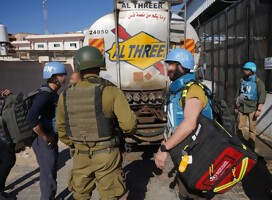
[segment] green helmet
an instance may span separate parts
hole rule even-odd
[[[93,68],[97,68],[104,67],[105,65],[105,63],[104,58],[102,54],[97,48],[90,46],[85,46],[81,48],[76,52],[76,53],[73,61],[75,70],[80,71],[87,69]]]

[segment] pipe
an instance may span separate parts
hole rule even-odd
[[[134,135],[137,137],[142,136],[144,138],[152,137],[162,135],[163,138],[163,134],[165,130],[166,129],[162,128],[154,132],[145,133],[147,132],[142,132],[138,130],[136,134]]]
[[[118,88],[122,89],[121,88],[121,78],[120,65],[119,48],[119,27],[118,29],[119,21],[119,9],[117,9],[117,1],[115,1],[114,17],[115,21],[115,29],[116,33],[115,33],[116,49],[116,62],[117,78],[118,76],[117,80],[117,84]]]
[[[240,0],[235,1],[221,0],[221,2],[226,3],[238,3],[239,1]]]
[[[160,124],[141,124],[137,125],[137,128],[140,129],[146,129],[159,128],[166,127],[166,124],[164,123]]]

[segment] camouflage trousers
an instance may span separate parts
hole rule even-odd
[[[73,197],[77,200],[87,200],[91,198],[92,192],[95,188],[97,188],[101,200],[111,200],[116,199],[122,195],[123,195],[125,191],[125,187],[123,173],[121,167],[121,156],[120,152],[118,148],[115,148],[107,152],[97,154],[89,155],[76,150],[73,159],[73,168],[72,168],[70,181],[68,187],[74,191]]]

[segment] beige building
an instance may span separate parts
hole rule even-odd
[[[68,34],[61,34],[39,35],[31,35],[19,34],[17,40],[12,42],[12,44],[15,48],[17,50],[28,50],[47,51],[45,50],[52,51],[66,51],[66,50],[70,51],[70,50],[74,51],[82,47],[83,43],[84,35],[81,33],[70,33]],[[20,40],[23,38],[25,40]]]
[[[36,35],[24,33],[20,33],[16,34],[17,41],[11,42],[16,52],[16,57],[19,57],[20,59],[33,60],[38,60],[41,62],[54,61],[52,60],[65,61],[72,58],[76,50],[77,50],[83,46],[83,41],[84,37],[83,33],[79,32],[79,33],[56,34],[40,35]]]
[[[26,37],[29,35],[36,35],[32,33],[28,33],[20,32],[18,33],[17,33],[14,35],[16,39],[16,41],[24,41],[25,40],[25,36]]]

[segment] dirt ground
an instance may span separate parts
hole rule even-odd
[[[158,145],[146,145],[138,146],[132,145],[132,152],[127,153],[123,153],[123,167],[126,179],[127,192],[121,199],[148,199],[152,200],[163,199],[179,199],[175,190],[174,191],[175,186],[173,174],[169,173],[172,169],[172,163],[169,157],[164,171],[159,170],[155,165],[153,156],[159,147]],[[32,191],[39,189],[38,180],[38,167],[33,150],[27,147],[25,150],[16,154],[17,159],[16,164],[8,178],[8,183],[10,183],[10,190],[11,194],[16,195],[18,199],[24,199],[28,196],[22,193],[28,193],[33,197],[27,199],[35,199]],[[72,165],[68,150],[65,145],[59,142],[60,156],[58,176],[58,198],[65,199],[69,196],[67,189],[67,179],[69,171]],[[95,200],[99,198],[98,192],[95,190],[91,199]],[[23,188],[23,190],[19,190],[16,188]],[[32,178],[33,181],[26,181]],[[13,184],[18,182],[22,182],[19,184]]]
[[[178,200],[178,188],[174,179],[174,172],[172,162],[168,156],[165,169],[162,171],[156,168],[154,161],[154,155],[159,147],[158,145],[143,145],[139,146],[131,146],[131,152],[123,154],[123,167],[126,177],[127,193],[120,199],[125,200],[141,200],[145,199],[150,200]],[[258,162],[256,166],[243,182],[238,184],[228,192],[222,195],[216,195],[212,200],[247,199],[265,200],[271,198],[272,181],[272,177],[271,173],[272,169],[272,164],[271,149],[259,142],[257,146],[261,147],[263,157]],[[25,150],[16,154],[17,159],[16,163],[9,176],[7,182],[8,190],[12,196],[20,200],[38,200],[40,196],[39,185],[39,170],[34,153],[31,148],[26,148]],[[58,188],[57,199],[69,199],[70,194],[67,188],[67,182],[72,163],[70,158],[69,151],[65,145],[59,142],[59,152],[60,150],[58,166]],[[95,200],[99,199],[99,195],[96,189],[93,193],[91,200]]]

